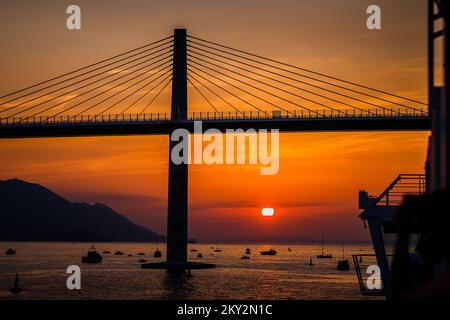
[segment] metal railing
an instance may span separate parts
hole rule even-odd
[[[325,119],[335,118],[339,119],[344,118],[399,118],[405,117],[410,118],[417,118],[428,117],[428,111],[403,108],[386,110],[375,109],[333,109],[311,110],[295,109],[297,110],[282,110],[260,111],[251,111],[211,112],[193,112],[188,117],[192,120],[199,120],[242,119],[314,119],[327,118]]]
[[[402,203],[404,196],[409,195],[418,195],[426,193],[426,174],[400,174],[386,189],[383,193],[378,196],[374,202],[375,205],[390,206],[398,206]]]
[[[188,114],[187,120],[206,120],[210,121],[219,120],[244,120],[248,119],[261,120],[305,119],[342,119],[395,118],[425,118],[429,116],[427,111],[403,108],[386,110],[384,109],[367,109],[363,110],[351,109],[345,109],[335,110],[331,109],[317,110],[296,110],[248,111],[210,112],[193,112]],[[170,113],[147,113],[145,114],[115,114],[93,115],[70,115],[21,117],[6,117],[0,118],[0,125],[34,125],[57,124],[101,123],[118,123],[141,122],[164,121],[171,121]]]
[[[34,125],[57,124],[62,124],[107,123],[118,123],[141,122],[164,121],[171,121],[170,113],[150,113],[148,114],[124,114],[118,115],[114,114],[98,115],[75,115],[77,116],[69,115],[49,116],[27,117],[22,117],[0,118],[0,125]]]
[[[362,294],[366,296],[385,296],[384,292],[381,277],[381,275],[379,279],[370,279],[368,278],[374,274],[368,272],[370,266],[377,266],[376,254],[358,254],[356,255],[352,255],[359,286]],[[377,282],[379,288],[372,288],[374,289],[368,287],[368,282]],[[386,258],[392,261],[394,255],[387,255]],[[392,265],[389,262],[388,265]]]

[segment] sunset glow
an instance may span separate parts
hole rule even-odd
[[[80,5],[88,14],[82,30],[74,31],[56,27],[63,21],[57,12],[65,12],[65,4],[45,1],[27,3],[28,12],[33,12],[33,19],[16,20],[23,15],[23,7],[10,1],[2,2],[3,12],[10,12],[3,17],[0,86],[2,95],[171,34],[176,26],[188,28],[188,33],[299,66],[325,73],[422,101],[426,101],[426,16],[422,2],[391,1],[385,5],[388,13],[383,18],[383,31],[368,32],[365,22],[365,4],[356,0],[347,1],[345,6],[336,1],[287,1],[281,6],[275,1],[264,3],[252,1],[175,1],[177,5],[163,2],[131,2],[119,23],[113,8],[107,10],[97,1],[80,1]],[[244,165],[189,165],[189,236],[202,240],[218,240],[231,237],[275,235],[296,236],[301,235],[317,239],[325,232],[329,241],[366,241],[370,238],[358,218],[357,195],[361,188],[378,195],[400,173],[423,173],[429,132],[387,132],[322,132],[280,133],[279,172],[273,176],[260,176],[260,166]],[[169,137],[161,135],[139,136],[0,140],[0,179],[17,178],[44,185],[72,201],[98,202],[105,203],[134,221],[162,234],[166,233]],[[188,84],[189,112],[210,110],[203,98]],[[151,112],[167,112],[170,108],[170,85],[151,106]],[[275,219],[264,219],[264,203],[276,209]],[[217,97],[209,95],[211,103],[227,108]],[[251,109],[235,99],[234,103],[245,109]],[[260,101],[246,96],[251,103],[259,105]],[[354,17],[359,11],[363,15],[359,20]],[[222,17],[233,17],[233,23]],[[271,217],[274,210],[265,212]],[[327,101],[334,108],[336,103]]]

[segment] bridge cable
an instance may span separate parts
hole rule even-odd
[[[49,92],[47,92],[39,96],[23,102],[2,110],[0,110],[0,114],[16,108],[23,105],[46,96],[70,87],[74,85],[107,73],[130,63],[151,55],[158,52],[154,52],[142,57],[112,68],[103,71],[96,74],[75,82],[69,84],[63,87],[61,87]],[[114,76],[149,61],[153,60],[162,56],[165,55],[168,55],[164,57],[152,63],[155,64],[167,58],[172,56],[166,54],[173,52],[170,50],[157,55],[145,60],[123,69],[118,72],[110,74],[106,76],[79,87],[71,90],[49,100],[44,101],[44,103],[51,101],[88,86]],[[163,49],[170,48],[168,47]],[[148,66],[152,64],[146,65]]]
[[[67,116],[71,118],[69,119],[73,119],[87,111],[92,109],[104,102],[135,86],[141,82],[141,81],[145,80],[170,67],[170,65],[166,65],[163,69],[159,70],[140,80],[127,87],[124,89],[120,90],[112,95],[98,102],[84,110],[81,111],[74,115],[69,115]],[[86,102],[90,100],[106,93],[116,88],[125,83],[127,82],[125,81],[120,84],[110,88],[105,91],[98,94],[94,96],[84,100],[72,106],[53,115],[52,114],[53,117],[57,116],[74,108],[81,105]],[[149,72],[144,72],[146,73],[140,74],[142,75],[147,73]],[[166,73],[171,71],[170,70],[166,72]],[[139,76],[135,77],[136,78]]]
[[[218,110],[210,101],[197,87],[190,79],[188,75],[187,81],[188,79],[188,81],[196,90],[207,102],[215,111],[216,112],[218,113],[219,112]]]
[[[135,56],[157,48],[166,44],[171,43],[169,42],[158,46],[130,56],[91,70],[59,82],[23,95],[1,103],[3,105],[20,99],[25,97],[45,90],[58,85],[80,77],[112,65]],[[124,63],[118,66],[115,66],[107,70],[105,70],[94,75],[70,84],[35,98],[26,101],[14,106],[14,107],[25,104],[32,101],[36,100],[44,96],[58,91],[92,78],[116,69],[128,64],[142,59],[170,48],[172,49],[174,45],[170,45],[161,49],[147,54],[143,56],[130,61]],[[156,58],[174,50],[170,50],[153,58]],[[149,62],[149,59],[145,60]]]
[[[320,115],[318,112],[296,103],[272,93],[247,83],[244,81],[237,79],[219,71],[212,69],[214,71],[229,78],[258,90],[267,94],[275,97],[279,99],[295,105],[310,112],[312,112],[319,116]],[[252,93],[233,84],[224,80],[214,76],[207,72],[193,65],[190,65],[193,67],[200,71],[201,71],[210,76],[231,86],[246,93],[247,94],[252,96],[264,102],[273,106],[274,107],[284,111],[293,115],[296,115],[290,111],[283,108],[271,102]],[[207,68],[211,70],[211,68]]]
[[[145,85],[141,87],[136,91],[123,98],[106,109],[101,112],[105,112],[115,106],[119,103],[123,101],[141,89],[157,80],[168,73],[172,71],[172,69],[166,69],[172,66],[168,65],[166,67],[157,71],[130,85],[125,88],[120,90],[108,97],[81,111],[72,116],[72,119],[82,114],[87,111],[91,110],[104,102],[113,98],[135,86],[144,81],[154,76],[162,71],[166,71]],[[68,109],[55,114],[56,115],[66,112],[76,106],[76,105]],[[108,90],[103,93],[109,92]],[[80,105],[81,103],[77,104]]]
[[[116,115],[116,121],[118,116],[123,114],[127,111],[138,102],[142,99],[148,95],[162,83],[170,77],[170,75],[156,85],[150,89],[146,91],[144,95],[143,95],[138,99],[126,107],[126,108]],[[170,82],[172,78],[167,81]],[[164,86],[163,87],[164,89]]]
[[[146,110],[157,98],[169,84],[170,83],[172,82],[172,77],[160,90],[146,106],[138,115],[138,117],[142,115]]]
[[[396,102],[382,98],[360,91],[349,88],[336,84],[331,83],[331,82],[312,77],[289,70],[285,69],[272,65],[259,61],[251,59],[222,50],[208,46],[204,45],[202,46],[209,48],[234,56],[263,65],[279,70],[312,80],[342,89],[355,93],[383,101],[409,109],[421,112],[423,112],[422,110]],[[199,50],[205,51],[205,50],[197,47],[193,47]],[[197,44],[197,42],[193,42]],[[370,102],[364,102],[369,103]]]
[[[202,59],[196,57],[188,54],[188,56],[195,58],[222,69],[238,75],[250,80],[257,82],[275,89],[289,94],[308,101],[322,106],[333,111],[335,111],[339,113],[346,114],[344,111],[331,107],[319,102],[312,100],[308,98],[291,92],[262,81],[256,79],[230,69]],[[202,66],[211,70],[214,70],[205,66],[200,63],[196,62],[197,63]],[[267,79],[275,81],[277,81],[270,78]],[[358,109],[362,111],[364,110],[362,109],[356,108]],[[257,73],[253,73],[257,75],[259,74]],[[291,102],[289,103],[296,104],[292,102]],[[246,84],[250,86],[252,85]]]
[[[270,77],[261,73],[256,72],[236,65],[231,63],[220,60],[194,51],[189,51],[191,52],[221,63],[253,74],[257,76],[263,77],[267,79],[293,88],[311,94],[340,104],[345,105],[353,109],[357,109],[368,113],[370,112],[362,108],[357,107],[342,101],[337,100],[321,94],[302,88],[280,80]],[[190,54],[188,52],[188,56],[190,56],[218,67],[223,68],[223,67],[206,60]],[[271,73],[273,72],[267,71],[269,70],[261,69],[266,72]],[[311,100],[309,101],[319,104],[318,102]],[[281,75],[276,73],[275,73],[277,75]],[[289,79],[296,80],[291,78]]]
[[[228,105],[235,110],[245,116],[245,114],[229,102],[222,97],[207,86],[191,74],[188,72],[188,76],[193,79],[198,83],[200,84],[206,89],[212,93]],[[227,91],[216,84],[213,84],[221,89]],[[211,83],[213,83],[212,82],[206,79],[204,79]],[[187,70],[191,72],[193,72],[189,70],[189,69]]]
[[[203,79],[220,88],[224,91],[243,102],[260,111],[266,114],[266,112],[253,104],[245,100],[233,93],[228,90],[223,88],[219,85],[202,76],[193,70],[189,69],[189,65],[190,67],[191,65],[188,64],[188,70],[192,72]],[[227,83],[227,82],[212,75],[211,76],[211,77],[222,82]],[[199,70],[197,67],[196,69],[205,73],[206,75],[207,73],[202,70]],[[228,85],[232,86],[234,85],[230,84]],[[244,114],[242,111],[241,113],[244,115]],[[193,67],[195,68],[195,66],[192,66]]]
[[[107,111],[118,105],[118,104],[127,99],[131,96],[142,90],[144,88],[153,83],[157,80],[166,75],[171,71],[173,70],[171,69],[145,84],[121,99],[99,113],[95,115],[94,119],[103,114]],[[162,83],[166,81],[171,75],[170,73],[169,75],[160,81],[157,85],[153,87],[150,91],[157,87]],[[128,107],[129,108],[142,99],[149,91],[146,91],[148,92],[144,95],[143,95]],[[122,92],[127,91],[130,87],[128,88],[122,91]],[[131,87],[137,84],[137,83],[131,86]],[[154,74],[161,72],[159,71]],[[120,91],[117,93],[121,93]]]
[[[210,80],[199,74],[193,70],[189,69],[189,64],[188,66],[188,70],[204,80],[219,88],[236,98],[247,104],[253,108],[260,111],[265,114],[267,114],[268,113],[259,108],[253,104],[243,99],[237,95],[230,91],[222,87],[216,83]],[[238,111],[243,115],[245,116],[244,112],[243,112],[238,109],[235,109]]]
[[[349,99],[357,101],[362,103],[371,105],[378,108],[384,109],[387,111],[393,111],[393,110],[382,106],[377,104],[362,100],[336,91],[325,88],[303,81],[290,77],[277,73],[255,66],[244,62],[227,57],[210,51],[195,47],[192,48],[196,48],[195,49],[210,53],[223,58],[257,69],[261,70],[268,73],[275,74],[284,78],[304,84],[321,90],[345,97]],[[410,107],[406,106],[406,108],[414,110],[423,113],[423,110],[417,109]],[[403,106],[399,104],[393,103],[396,105]],[[194,51],[190,51],[199,54],[201,54]],[[398,110],[395,112],[401,114]],[[279,69],[284,70],[285,69]]]
[[[173,35],[172,35],[162,39],[139,47],[103,60],[97,62],[86,66],[67,73],[55,77],[41,82],[27,87],[5,95],[1,96],[0,99],[19,93],[24,91],[41,85],[50,82],[67,76],[78,72],[98,65],[103,63],[117,58],[133,52],[144,48],[150,46],[154,45],[169,39],[173,38]],[[144,52],[147,50],[143,51]]]
[[[65,103],[73,100],[90,93],[96,90],[114,82],[144,69],[150,66],[154,65],[154,63],[151,63],[135,70],[129,73],[123,75],[115,79],[113,79],[103,84],[96,86],[96,87],[89,90],[81,93],[62,102],[55,105],[51,108],[61,105]],[[14,114],[8,116],[7,118],[17,115],[36,108],[37,107],[44,104],[45,103],[52,101],[58,98],[63,97],[67,95],[67,93],[64,94],[59,96],[29,107],[26,109],[19,111]],[[166,63],[171,61],[170,59],[165,61],[159,65],[151,69],[150,71],[159,67]],[[95,81],[90,84],[95,83],[99,81]],[[145,72],[138,74],[141,75],[145,73]],[[166,59],[168,57],[166,57],[162,59]],[[74,90],[70,91],[74,93]],[[128,79],[130,80],[134,79],[133,77],[132,79]]]
[[[296,66],[272,59],[251,53],[213,42],[192,36],[188,35],[188,38],[192,38],[198,40],[211,44],[224,48],[238,52],[261,59],[282,65],[292,68],[300,70],[317,75],[348,84],[358,87],[384,94],[404,100],[420,104],[425,106],[429,106],[426,103],[416,100],[408,98],[388,92],[363,85],[340,78],[332,76]],[[390,103],[397,104],[394,102],[377,97],[373,96],[371,97],[379,99]],[[194,41],[188,40],[194,43],[208,47],[207,45],[200,43]],[[343,87],[341,88],[348,90],[353,90],[349,88]],[[250,60],[251,59],[240,56],[241,58]],[[211,47],[210,48],[217,50],[221,50]],[[403,105],[401,106],[408,107]]]
[[[99,96],[127,82],[135,79],[145,74],[150,71],[154,70],[171,61],[172,60],[167,60],[159,65],[141,73],[140,73],[132,78],[124,81],[104,91],[103,91],[96,95],[84,100],[81,102],[63,111],[51,116],[55,116],[60,114],[73,108],[74,107]],[[115,79],[90,90],[82,93],[79,95],[71,98],[46,109],[33,114],[25,118],[28,119],[37,115],[55,108],[56,107],[63,104],[75,99],[107,85],[113,82],[119,80]],[[139,71],[149,66],[145,66],[135,71]],[[127,74],[119,78],[119,79],[127,76]],[[17,113],[21,113],[29,110],[25,110]],[[31,109],[35,107],[31,107],[27,109]],[[169,65],[165,66],[168,67]]]

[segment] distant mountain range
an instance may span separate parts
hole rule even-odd
[[[97,203],[93,205],[85,203],[72,203],[48,189],[38,184],[34,184],[16,179],[0,181],[0,241],[57,241],[86,242],[144,242],[165,241],[165,237],[157,234],[142,226],[135,224],[127,218],[105,205]]]

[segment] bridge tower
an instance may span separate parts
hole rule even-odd
[[[178,142],[169,140],[169,167],[168,190],[168,209],[167,232],[167,263],[178,263],[182,264],[187,262],[188,217],[188,164],[183,164],[175,165],[170,158],[171,152],[173,148]],[[175,29],[174,35],[173,68],[171,107],[171,120],[176,121],[187,120],[187,40],[186,29]]]

